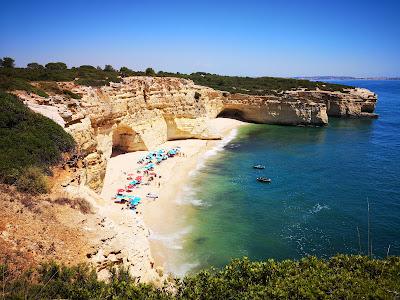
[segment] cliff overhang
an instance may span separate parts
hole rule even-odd
[[[191,80],[168,77],[138,77],[125,77],[121,83],[112,83],[108,86],[95,88],[77,85],[72,82],[57,82],[61,90],[68,90],[81,96],[81,99],[73,99],[64,95],[51,95],[47,98],[24,92],[17,92],[18,96],[32,109],[54,120],[70,132],[75,139],[85,160],[86,167],[82,176],[83,180],[88,186],[97,191],[101,188],[107,161],[111,157],[113,150],[124,152],[151,149],[169,140],[193,138],[198,139],[219,139],[220,137],[209,124],[209,120],[218,117],[236,118],[249,122],[270,124],[291,125],[322,126],[328,124],[328,116],[337,117],[377,117],[374,113],[377,98],[375,94],[365,89],[356,88],[341,92],[334,92],[318,90],[311,91],[303,89],[294,90],[263,96],[240,94],[233,94],[194,84]]]

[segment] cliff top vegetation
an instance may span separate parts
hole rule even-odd
[[[49,167],[59,162],[62,157],[62,153],[68,152],[74,149],[75,143],[73,139],[62,127],[51,120],[39,114],[35,113],[25,106],[22,101],[13,95],[0,91],[0,183],[15,184],[19,190],[36,194],[46,192],[47,188],[43,174],[50,171]]]
[[[295,260],[252,262],[246,258],[236,259],[220,270],[213,269],[187,276],[182,279],[170,280],[169,284],[160,289],[148,284],[137,284],[135,278],[130,277],[127,271],[113,269],[110,282],[99,281],[95,272],[87,266],[64,267],[53,263],[43,265],[39,268],[22,274],[15,274],[5,265],[0,265],[0,272],[4,277],[5,286],[4,293],[6,299],[153,299],[362,299],[390,299],[397,298],[400,294],[400,257],[394,257],[378,260],[363,256],[338,255],[327,260],[308,257],[295,262]]]
[[[87,65],[83,65],[79,67],[68,68],[66,64],[61,62],[55,62],[49,63],[44,66],[37,63],[29,63],[26,68],[15,68],[12,58],[3,58],[0,62],[0,89],[7,90],[15,90],[20,89],[35,93],[44,97],[47,95],[45,89],[40,89],[31,85],[30,82],[37,81],[75,81],[77,84],[91,86],[102,86],[107,85],[111,82],[120,82],[122,77],[133,76],[150,76],[183,78],[193,80],[195,84],[206,86],[219,90],[226,91],[232,93],[240,93],[258,95],[278,94],[283,91],[303,88],[307,90],[313,90],[317,89],[331,91],[339,91],[344,92],[351,87],[343,85],[321,82],[288,78],[266,77],[253,77],[225,76],[201,72],[187,74],[166,72],[160,71],[157,74],[152,68],[148,68],[144,71],[135,71],[125,67],[121,67],[120,70],[116,70],[110,65],[106,65],[104,68]]]

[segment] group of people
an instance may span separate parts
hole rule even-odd
[[[135,188],[139,188],[141,184],[142,185],[150,185],[151,182],[158,178],[158,184],[159,188],[160,186],[161,175],[157,175],[155,171],[155,167],[163,161],[175,156],[181,156],[185,155],[181,151],[181,147],[176,147],[169,150],[159,149],[161,150],[149,152],[146,156],[140,159],[137,163],[141,166],[137,169],[136,174],[126,174],[128,182],[124,188],[117,189],[117,194],[113,198],[115,203],[126,204],[127,208],[135,210],[140,203],[142,198],[126,193],[132,193]],[[154,200],[158,198],[157,194],[149,193],[145,196]],[[144,179],[147,179],[146,183]]]

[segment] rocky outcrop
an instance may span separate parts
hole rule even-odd
[[[240,94],[233,94],[226,98],[223,103],[223,109],[219,114],[219,116],[238,118],[250,122],[271,124],[292,125],[324,125],[328,123],[328,118],[325,104],[311,101],[304,101],[304,99],[285,94],[281,96],[259,96]]]
[[[30,108],[53,119],[73,135],[85,159],[85,171],[82,178],[89,187],[98,191],[101,186],[107,161],[113,150],[126,152],[151,149],[168,140],[193,138],[202,139],[216,139],[220,138],[208,124],[207,120],[221,116],[240,119],[251,122],[290,125],[324,125],[328,123],[328,116],[349,117],[372,116],[376,102],[376,95],[365,89],[351,89],[345,92],[313,91],[301,90],[289,91],[278,94],[263,96],[227,93],[196,85],[192,81],[177,78],[127,77],[120,83],[113,83],[109,86],[98,88],[79,86],[69,82],[58,83],[61,90],[69,90],[80,95],[82,99],[72,99],[63,95],[52,95],[48,98],[44,98],[24,92],[17,92]]]
[[[377,95],[367,89],[359,88],[351,89],[344,92],[335,92],[316,90],[318,91],[289,91],[288,93],[300,98],[309,100],[318,103],[325,104],[328,116],[335,117],[351,117],[358,118],[360,117],[375,118],[379,117],[374,112],[377,100]]]

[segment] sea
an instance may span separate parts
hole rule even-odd
[[[212,267],[220,268],[235,258],[248,257],[253,260],[268,260],[298,259],[310,255],[327,258],[339,253],[371,255],[378,258],[400,254],[400,81],[382,81],[362,80],[335,82],[369,89],[378,95],[377,111],[379,119],[330,119],[327,127],[302,127],[250,124],[240,128],[207,155],[208,156],[191,175],[190,183],[176,201],[192,207],[190,215],[185,217],[182,231],[176,236],[180,243],[174,261],[169,262],[169,270],[180,275]],[[269,185],[255,180],[259,175],[273,179]],[[265,165],[265,169],[257,170],[252,167],[257,164]]]

